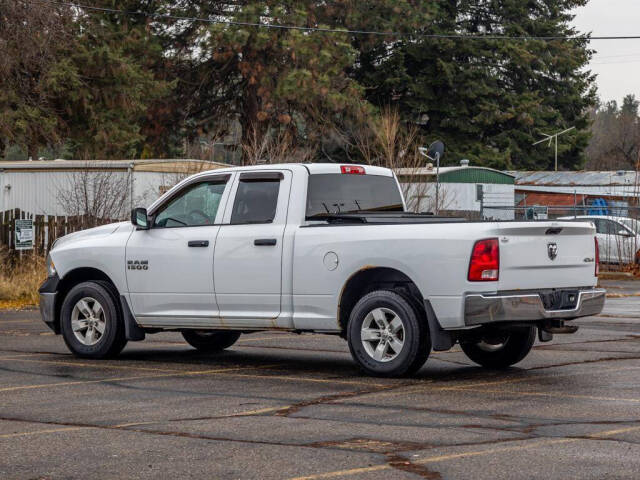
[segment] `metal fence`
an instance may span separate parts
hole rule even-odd
[[[535,220],[556,219],[562,217],[596,216],[610,216],[636,219],[640,219],[640,207],[632,206],[602,206],[594,204],[595,205],[540,205],[518,206],[499,206],[483,205],[481,213],[482,218],[489,220],[499,219],[506,212],[513,212],[513,218],[516,220]]]

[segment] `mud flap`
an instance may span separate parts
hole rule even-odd
[[[442,328],[429,301],[425,300],[424,302],[426,315],[428,322],[432,347],[433,351],[443,351],[450,350],[454,345],[456,341],[455,335],[442,329]]]
[[[120,299],[122,307],[123,317],[125,329],[125,336],[127,340],[132,341],[141,341],[145,339],[145,333],[143,329],[138,325],[133,315],[130,310],[127,302],[124,296],[120,295]]]

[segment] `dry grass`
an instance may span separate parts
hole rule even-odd
[[[42,257],[29,252],[24,252],[21,258],[15,254],[11,254],[5,249],[0,250],[0,308],[7,308],[16,309],[38,304],[38,289],[40,285],[46,278],[46,272],[45,259]]]

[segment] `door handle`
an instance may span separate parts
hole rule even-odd
[[[254,241],[254,245],[257,246],[275,246],[277,242],[277,239],[273,238],[269,239],[255,239]]]
[[[191,247],[208,247],[209,243],[209,241],[207,240],[191,240],[193,241],[188,241],[188,246]]]

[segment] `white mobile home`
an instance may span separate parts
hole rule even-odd
[[[436,198],[436,177],[439,177],[438,207],[440,212],[444,211],[462,215],[473,216],[477,215],[487,219],[500,219],[505,220],[514,219],[514,175],[485,167],[472,167],[463,162],[460,166],[441,167],[438,173],[435,167],[431,166],[417,168],[398,168],[395,172],[401,184],[409,209],[421,212],[435,212]]]
[[[214,162],[185,159],[161,159],[157,160],[119,160],[105,161],[101,160],[0,161],[0,212],[19,209],[29,215],[63,216],[83,214],[82,210],[87,209],[107,215],[112,213],[96,205],[109,197],[119,203],[111,208],[121,217],[133,206],[146,206],[185,176],[201,171],[225,167],[229,165]]]

